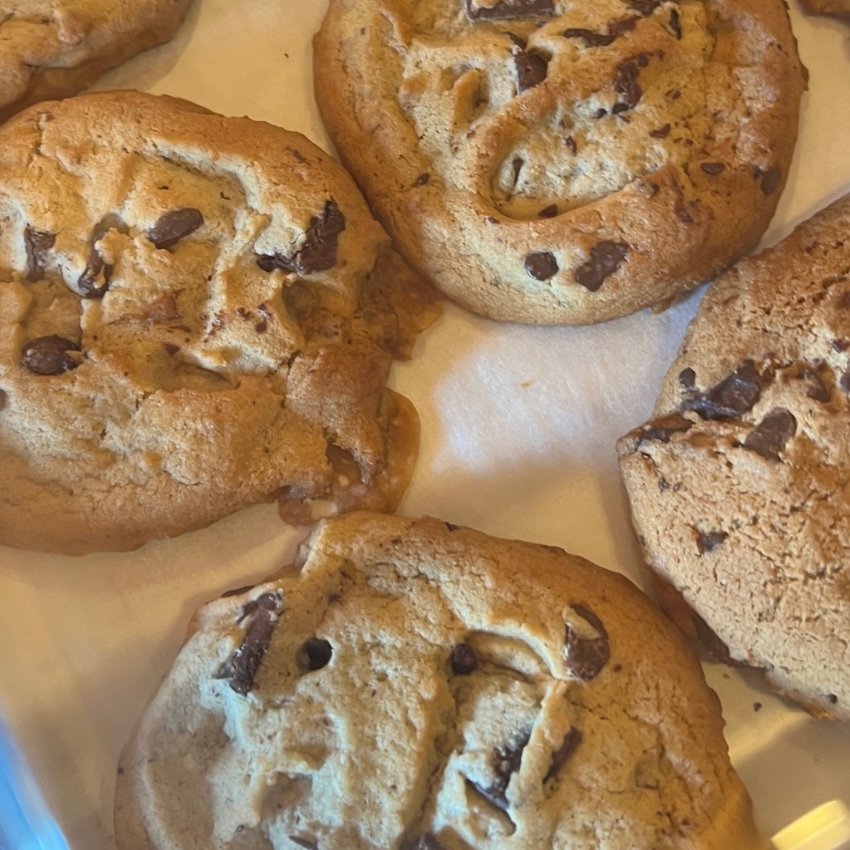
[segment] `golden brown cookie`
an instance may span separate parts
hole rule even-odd
[[[598,0],[580,3],[554,0],[333,0],[315,43],[316,98],[325,123],[341,155],[405,256],[452,298],[472,310],[496,319],[547,324],[584,324],[626,315],[701,283],[754,248],[769,223],[786,178],[795,141],[804,78],[783,0]]]
[[[182,850],[232,847],[289,850],[596,850],[603,845],[614,850],[752,850],[763,847],[752,824],[749,799],[728,760],[717,699],[705,684],[699,663],[673,627],[628,580],[555,548],[501,540],[433,519],[413,520],[365,513],[322,522],[299,552],[298,567],[252,589],[243,588],[199,609],[192,633],[122,756],[116,796],[116,840],[120,850]]]
[[[437,314],[431,293],[398,258],[347,173],[302,136],[263,123],[214,115],[184,102],[125,91],[40,104],[10,121],[0,132],[0,314],[0,543],[74,554],[99,549],[126,549],[203,526],[245,506],[280,495],[283,517],[298,523],[351,506],[393,510],[408,482],[418,445],[418,419],[410,403],[385,387],[392,358],[406,356],[417,335]]]
[[[849,195],[805,223],[776,247],[737,265],[711,286],[664,383],[653,419],[619,441],[620,465],[646,561],[658,577],[663,606],[685,631],[701,637],[719,656],[764,669],[770,683],[820,716],[850,719],[850,580],[846,567],[850,544],[850,215]]]
[[[0,123],[26,106],[40,101],[72,95],[89,86],[103,72],[123,62],[140,52],[170,39],[187,13],[191,0],[5,0],[0,13]]]
[[[825,15],[832,15],[850,18],[850,0],[799,0],[804,7],[810,14]]]

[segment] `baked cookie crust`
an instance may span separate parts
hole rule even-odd
[[[628,580],[555,548],[496,539],[437,520],[351,514],[321,523],[299,552],[299,569],[210,603],[197,612],[187,642],[121,758],[116,799],[116,837],[119,850],[187,850],[194,847],[266,847],[278,850],[497,850],[595,850],[599,847],[747,850],[764,847],[754,831],[746,792],[729,764],[718,702],[679,633]]]
[[[800,0],[803,7],[807,11],[812,14],[821,15],[832,15],[841,17],[850,18],[850,0]]]
[[[392,511],[408,483],[418,446],[418,418],[410,402],[385,387],[393,357],[406,357],[418,334],[438,312],[432,292],[395,254],[348,174],[304,137],[260,122],[222,117],[182,101],[123,91],[40,104],[7,123],[0,132],[0,311],[0,543],[74,554],[101,549],[121,550],[204,526],[245,506],[279,496],[284,519],[307,524],[319,514],[358,507]]]
[[[333,0],[315,43],[315,84],[318,107],[338,151],[404,255],[454,300],[476,312],[500,320],[549,324],[585,324],[626,315],[702,283],[754,248],[769,223],[785,182],[795,142],[804,77],[783,0],[597,0],[583,4],[554,0]]]
[[[37,102],[76,94],[91,84],[105,71],[125,61],[140,52],[170,39],[183,20],[192,0],[4,0],[0,5],[0,123],[25,107]]]
[[[770,683],[816,715],[850,720],[850,589],[846,567],[850,543],[850,444],[850,239],[850,196],[846,196],[806,222],[779,245],[732,268],[709,288],[677,359],[664,381],[653,419],[619,441],[620,466],[646,561],[658,577],[665,610],[686,630],[736,662],[763,668]]]

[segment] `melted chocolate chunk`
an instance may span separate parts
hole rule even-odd
[[[696,379],[695,371],[691,368],[686,368],[679,373],[678,380],[681,386],[686,389],[693,389],[695,385],[695,377]]]
[[[710,553],[720,546],[728,538],[728,533],[721,531],[713,531],[706,533],[698,533],[697,542],[698,549],[700,554]]]
[[[469,783],[493,805],[502,811],[507,811],[508,807],[506,792],[512,775],[520,768],[523,750],[530,740],[530,734],[526,734],[511,745],[496,750],[494,769],[496,780],[490,787],[484,788],[475,783]]]
[[[577,268],[575,272],[575,280],[591,292],[598,291],[606,279],[617,271],[628,253],[629,245],[625,243],[617,243],[609,241],[602,241],[593,248],[587,262]]]
[[[678,11],[674,9],[671,11],[670,18],[670,28],[677,40],[682,40],[682,30],[681,26],[680,15]]]
[[[474,650],[468,643],[460,643],[453,648],[450,659],[451,668],[453,673],[457,675],[469,675],[479,668],[479,664],[478,659]]]
[[[671,125],[668,123],[655,130],[649,132],[649,134],[652,138],[661,139],[666,138],[669,134],[671,130]]]
[[[301,847],[305,848],[305,850],[319,850],[319,846],[317,842],[299,837],[294,835],[288,835],[289,840]]]
[[[657,419],[645,426],[641,435],[640,443],[650,440],[659,441],[668,444],[673,433],[683,433],[688,431],[692,427],[693,423],[678,413],[674,413],[662,418]]]
[[[36,375],[47,376],[55,376],[74,369],[80,364],[66,352],[71,351],[80,351],[79,346],[70,340],[54,335],[35,338],[23,346],[21,358],[21,365]]]
[[[725,164],[718,162],[701,163],[701,170],[708,175],[713,176],[719,175],[721,173],[725,170]]]
[[[87,263],[77,282],[77,287],[84,298],[102,298],[108,289],[113,269],[112,265],[106,265],[97,248],[97,242],[103,238],[111,229],[115,229],[122,233],[126,234],[128,229],[118,216],[111,214],[103,218],[95,228],[92,235],[92,242]]]
[[[246,618],[252,618],[241,644],[233,653],[228,661],[224,663],[215,678],[228,679],[232,690],[238,694],[245,696],[252,690],[256,676],[275,630],[281,611],[281,598],[279,593],[267,593],[244,605],[240,622]]]
[[[606,35],[594,32],[586,29],[576,28],[569,28],[562,33],[565,38],[579,38],[583,39],[588,47],[596,47],[607,46],[613,43],[616,39],[618,35],[610,34]]]
[[[27,259],[28,272],[27,280],[33,282],[43,278],[47,252],[54,246],[56,237],[53,233],[33,229],[27,225],[24,233],[24,237]]]
[[[537,53],[521,52],[514,56],[519,91],[523,92],[541,83],[546,78],[549,60]]]
[[[572,726],[566,735],[561,746],[557,751],[553,752],[550,766],[544,779],[544,784],[550,780],[555,778],[563,766],[569,759],[582,741],[582,736],[579,730]]]
[[[630,0],[629,5],[642,16],[648,17],[654,13],[656,9],[660,6],[663,0]]]
[[[557,204],[551,204],[544,208],[538,213],[538,217],[546,219],[555,217],[558,213],[558,209]]]
[[[682,401],[682,410],[694,410],[705,420],[720,420],[737,417],[753,408],[760,396],[761,379],[752,360],[746,360],[730,375],[705,393]]]
[[[565,137],[564,142],[565,146],[570,150],[574,156],[577,152],[577,144],[573,136],[572,135]]]
[[[427,184],[430,180],[430,173],[422,173],[416,180],[414,186],[423,186]]]
[[[766,195],[771,195],[777,191],[781,183],[781,172],[775,169],[765,172],[757,172],[757,174],[762,192]]]
[[[831,394],[829,390],[818,373],[813,369],[808,368],[803,370],[801,376],[809,385],[807,389],[807,396],[812,399],[821,403],[828,403],[831,399]]]
[[[593,612],[581,605],[573,605],[573,611],[597,631],[598,637],[587,639],[581,638],[568,623],[566,627],[565,654],[568,671],[577,678],[583,681],[589,681],[597,677],[607,663],[610,657],[610,649],[607,631],[602,622]]]
[[[636,26],[638,19],[633,17],[627,17],[609,24],[608,28],[609,34],[618,37],[634,30]]]
[[[539,252],[527,255],[525,262],[525,269],[529,276],[540,281],[544,281],[553,277],[559,270],[558,264],[553,254],[549,252]]]
[[[523,38],[511,32],[506,32],[506,34],[510,39],[516,47],[517,46],[520,50],[525,50],[527,46],[527,41]]]
[[[458,525],[448,522],[444,522],[444,524],[448,531],[452,532],[457,530],[460,528]]]
[[[201,227],[204,222],[203,216],[197,208],[184,208],[170,211],[162,215],[148,232],[148,239],[159,249],[169,248]]]
[[[277,253],[273,255],[258,255],[258,265],[265,271],[269,272],[275,269],[302,274],[310,274],[328,270],[335,265],[338,246],[338,237],[346,228],[346,218],[332,199],[325,203],[322,215],[312,217],[302,247],[290,257]]]
[[[615,112],[628,110],[634,108],[640,100],[643,93],[638,81],[639,77],[639,71],[638,64],[631,60],[626,60],[617,66],[613,84],[615,90],[620,96],[621,100],[614,109]]]
[[[762,421],[748,436],[744,442],[743,446],[769,460],[780,461],[779,453],[796,432],[797,424],[795,417],[787,410],[783,408],[775,408],[766,415]]]
[[[326,667],[329,663],[333,654],[333,647],[327,639],[310,638],[302,645],[301,650],[306,658],[306,666],[309,671],[315,671]]]
[[[553,0],[502,0],[491,6],[482,6],[475,0],[465,0],[466,13],[470,20],[505,20],[535,16],[541,14],[553,14]]]

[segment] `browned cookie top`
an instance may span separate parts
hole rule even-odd
[[[87,87],[104,71],[144,50],[169,39],[182,21],[192,0],[1,0],[0,5],[0,122],[21,109],[38,101],[72,95]]]
[[[717,699],[705,686],[699,665],[674,629],[628,581],[554,548],[500,540],[435,520],[354,514],[321,523],[298,557],[301,569],[210,603],[198,612],[189,638],[122,757],[116,797],[116,838],[120,850],[257,848],[297,850],[640,850],[753,850],[761,846],[753,828],[746,792],[728,763]]]
[[[333,0],[316,43],[316,92],[323,118],[342,156],[404,252],[448,294],[471,309],[499,319],[549,323],[587,323],[624,315],[702,282],[752,248],[768,224],[785,181],[796,136],[798,109],[804,79],[782,0],[599,0],[569,3],[562,0]]]
[[[850,18],[850,0],[800,0],[804,8],[811,13],[816,14],[829,15],[833,15]]]
[[[650,566],[662,580],[663,599],[672,615],[687,629],[711,640],[712,629],[734,660],[763,668],[777,688],[821,715],[850,719],[850,579],[846,567],[850,545],[850,242],[850,199],[848,195],[805,223],[775,248],[740,263],[712,284],[663,387],[653,419],[619,441],[620,463],[632,506],[634,522]]]
[[[245,119],[226,119],[179,101],[134,93],[110,93],[39,105],[6,124],[0,135],[0,302],[0,543],[67,552],[132,548],[150,538],[178,534],[280,493],[286,518],[308,523],[318,500],[320,513],[358,505],[392,509],[406,485],[417,448],[417,416],[407,401],[384,388],[393,356],[406,356],[418,332],[435,317],[430,295],[389,247],[388,240],[344,170],[300,135]]]

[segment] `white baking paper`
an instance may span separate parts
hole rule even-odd
[[[394,368],[393,385],[415,403],[422,419],[422,445],[416,475],[400,511],[409,515],[431,514],[495,534],[560,545],[646,585],[616,467],[614,440],[649,416],[661,378],[673,358],[700,298],[697,292],[663,315],[647,312],[598,327],[555,329],[498,325],[451,307],[417,345],[412,361]],[[0,709],[31,766],[73,850],[112,849],[112,802],[117,758],[143,708],[172,661],[194,608],[228,588],[260,579],[288,561],[304,531],[286,528],[269,505],[247,510],[208,529],[172,541],[152,542],[136,553],[95,555],[77,559],[0,549]],[[224,114],[249,116],[298,130],[328,149],[312,96],[310,39],[324,13],[325,0],[198,0],[175,40],[104,76],[96,88],[135,88],[181,96]],[[817,804],[836,798],[850,804],[850,727],[813,720],[766,689],[757,674],[708,663],[705,670],[723,705],[732,757],[754,800],[760,824],[769,835]],[[802,57],[812,76],[804,103],[800,138],[790,180],[764,244],[774,243],[807,216],[850,189],[850,26],[833,19],[808,18],[789,0]]]

